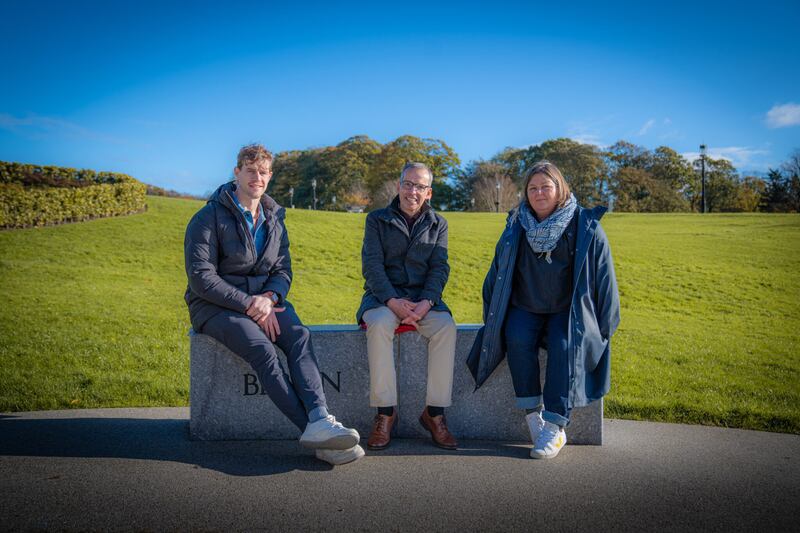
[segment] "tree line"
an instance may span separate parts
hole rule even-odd
[[[701,192],[701,160],[690,161],[665,145],[653,150],[622,140],[605,149],[565,138],[552,139],[527,148],[506,148],[488,160],[471,161],[462,167],[458,154],[442,140],[404,135],[384,145],[366,136],[354,136],[334,146],[276,153],[270,194],[282,204],[305,208],[315,206],[323,210],[370,209],[384,206],[394,197],[399,171],[407,160],[426,163],[434,172],[433,204],[437,209],[455,211],[505,211],[516,205],[521,197],[525,170],[539,160],[548,159],[562,170],[580,204],[587,206],[609,204],[617,212],[698,212],[702,209]],[[741,176],[729,160],[705,157],[705,181],[706,209],[710,212],[800,212],[800,152],[798,148],[778,169],[770,169],[766,179],[754,176]]]

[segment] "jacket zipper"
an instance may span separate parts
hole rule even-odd
[[[254,267],[258,262],[258,256],[256,252],[255,245],[253,237],[248,228],[246,219],[244,218],[244,214],[239,210],[234,201],[231,197],[229,192],[226,191],[229,201],[233,204],[234,210],[237,214],[240,222],[240,226],[244,231],[249,247],[249,249],[252,254],[254,258]],[[263,211],[263,205],[261,210]],[[264,215],[262,211],[262,217]]]

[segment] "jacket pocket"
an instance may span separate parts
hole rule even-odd
[[[602,357],[606,351],[609,339],[605,339],[600,332],[598,323],[596,317],[592,314],[584,313],[583,320],[584,330],[580,345],[582,346],[584,358],[584,367],[587,372],[593,372],[597,367]]]

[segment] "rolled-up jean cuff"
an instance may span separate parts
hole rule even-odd
[[[545,410],[542,415],[542,417],[545,421],[550,422],[557,425],[561,427],[565,427],[569,424],[569,419],[559,414],[555,413]]]
[[[537,396],[525,397],[516,397],[516,407],[523,409],[533,409],[543,404],[543,398],[542,394]]]

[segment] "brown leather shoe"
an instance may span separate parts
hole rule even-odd
[[[379,414],[375,416],[372,430],[368,439],[367,444],[368,448],[372,450],[381,450],[386,448],[390,443],[392,429],[397,419],[397,409],[395,408],[391,416]]]
[[[449,450],[453,450],[457,449],[458,444],[456,440],[447,428],[446,421],[444,415],[432,417],[428,414],[427,407],[423,412],[419,419],[422,426],[431,433],[432,439],[435,445],[441,448]]]

